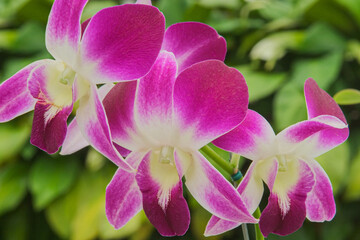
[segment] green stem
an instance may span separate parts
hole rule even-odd
[[[216,153],[212,148],[207,145],[200,149],[207,155],[222,168],[232,176],[234,174],[234,170],[229,161],[224,160],[221,156]]]
[[[234,170],[240,169],[239,168],[240,155],[233,153],[231,153],[231,158],[230,163]]]
[[[264,236],[263,236],[259,227],[259,224],[255,224],[255,230],[256,240],[264,240]],[[255,211],[253,215],[256,218],[260,218],[261,212],[259,208],[259,206]]]

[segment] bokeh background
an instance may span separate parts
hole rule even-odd
[[[152,2],[166,15],[167,25],[184,21],[200,21],[210,25],[226,38],[228,46],[226,63],[240,70],[247,81],[250,93],[250,107],[265,116],[277,132],[294,123],[306,119],[306,111],[303,93],[303,83],[309,77],[314,78],[320,86],[332,95],[343,89],[349,88],[360,89],[360,0],[159,0]],[[70,156],[48,155],[29,143],[32,121],[32,112],[10,122],[0,124],[0,240],[51,239],[73,239],[77,240],[96,239],[165,239],[158,234],[142,212],[134,218],[121,230],[114,230],[107,221],[104,210],[105,198],[105,189],[116,169],[114,165],[90,147]],[[350,127],[350,136],[347,142],[318,158],[332,181],[338,211],[332,222],[314,223],[306,221],[301,229],[285,238],[270,234],[269,239],[345,240],[350,239],[360,239],[360,105],[342,105]],[[46,51],[44,39],[47,18],[52,4],[52,0],[0,0],[0,81],[3,81],[34,60],[52,57]],[[188,233],[179,239],[205,239],[203,233],[210,214],[200,207],[185,190],[184,194],[190,206],[192,219]],[[102,8],[124,3],[120,1],[91,0],[86,7],[82,17],[84,21]],[[241,227],[225,234],[208,239],[243,239]],[[249,164],[244,158],[241,162],[241,172],[245,172]],[[248,225],[251,239],[254,239],[254,225]],[[261,204],[262,209],[267,201],[266,195]],[[225,153],[219,152],[225,157],[230,157]]]

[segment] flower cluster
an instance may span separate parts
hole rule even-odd
[[[311,79],[306,80],[304,89],[309,119],[289,127],[276,135],[267,121],[258,113],[248,109],[248,89],[244,78],[239,71],[224,64],[226,52],[226,41],[213,28],[201,23],[191,22],[177,23],[165,29],[165,18],[160,11],[145,0],[101,10],[90,19],[80,24],[80,17],[87,0],[55,0],[50,14],[46,31],[46,47],[54,59],[41,60],[30,64],[0,85],[0,121],[5,122],[34,109],[31,143],[50,154],[57,152],[62,145],[61,154],[70,154],[90,145],[116,164],[118,169],[106,190],[106,212],[109,222],[116,228],[120,228],[142,209],[161,235],[167,236],[184,235],[190,224],[190,212],[183,194],[183,177],[188,190],[197,201],[213,215],[206,228],[205,235],[216,235],[237,227],[242,223],[259,223],[262,234],[266,236],[270,233],[286,235],[298,230],[306,218],[312,221],[332,220],[336,211],[331,184],[325,172],[314,159],[345,141],[349,134],[345,117],[336,102]],[[239,154],[253,161],[236,190],[198,150],[212,142],[222,149]],[[263,181],[270,190],[269,202],[258,220],[251,215],[258,207],[264,191]],[[76,115],[68,126],[68,119],[74,107],[74,103],[78,103]]]

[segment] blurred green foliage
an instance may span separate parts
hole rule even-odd
[[[337,204],[337,214],[332,222],[312,223],[306,221],[300,230],[286,237],[270,235],[268,239],[324,239],[331,240],[360,239],[360,139],[360,93],[360,1],[354,0],[154,0],[154,4],[166,15],[167,26],[180,21],[199,21],[211,25],[227,39],[228,49],[226,63],[240,70],[248,83],[250,95],[250,107],[265,116],[276,130],[280,131],[291,124],[306,119],[306,111],[303,93],[303,84],[307,77],[312,77],[341,104],[348,121],[351,133],[348,142],[318,158],[331,179]],[[71,156],[47,155],[29,144],[32,120],[31,112],[8,123],[0,123],[0,239],[8,240],[37,239],[74,239],[78,240],[93,239],[162,239],[147,220],[143,212],[138,215],[121,230],[114,230],[106,220],[105,211],[105,189],[116,169],[114,165],[89,147]],[[44,39],[47,18],[52,4],[52,0],[0,0],[0,81],[3,81],[34,60],[51,57],[46,51]],[[210,215],[185,191],[184,195],[188,200],[192,216],[191,226],[187,234],[179,239],[204,239],[203,232]],[[86,20],[100,9],[122,3],[118,1],[91,0],[86,7],[82,19]],[[225,234],[208,239],[242,239],[241,227]],[[254,239],[253,226],[249,224],[250,238]],[[242,172],[246,171],[249,162],[242,162]],[[260,207],[266,206],[265,197]],[[227,153],[220,152],[225,158]]]

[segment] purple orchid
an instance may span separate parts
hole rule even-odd
[[[177,74],[193,64],[198,62],[210,59],[216,59],[222,61],[224,61],[226,54],[226,40],[218,34],[216,30],[205,24],[196,22],[184,22],[171,25],[166,31],[163,39],[162,50],[172,52],[175,56],[178,67]],[[67,134],[60,153],[65,155],[73,153],[90,144],[83,136],[75,119],[70,123]],[[105,87],[102,91],[100,98],[102,99],[111,88]],[[122,149],[121,153],[123,156],[127,156],[128,151]],[[143,3],[148,2],[147,0],[142,0]],[[115,146],[119,149],[117,145]]]
[[[232,221],[256,222],[245,207],[240,196],[233,187],[202,155],[198,149],[237,126],[244,118],[247,110],[248,98],[247,86],[243,77],[237,70],[226,66],[221,60],[209,60],[194,64],[184,70],[178,74],[178,62],[174,54],[163,50],[156,61],[149,73],[138,81],[119,83],[108,93],[103,102],[106,111],[113,140],[117,144],[132,151],[125,160],[137,171],[131,173],[119,168],[107,188],[106,193],[106,211],[108,219],[115,228],[119,228],[123,226],[138,212],[143,208],[150,221],[163,236],[183,235],[187,231],[190,220],[189,208],[183,196],[182,178],[185,177],[188,190],[201,205],[210,212],[219,217]]]
[[[308,79],[305,83],[304,89],[309,119],[290,126],[275,136],[270,124],[260,115],[253,111],[249,110],[245,119],[237,128],[212,142],[219,147],[242,155],[253,160],[244,178],[237,189],[250,212],[254,212],[259,204],[263,194],[263,180],[270,189],[268,204],[262,213],[259,223],[262,234],[266,236],[270,233],[285,235],[292,233],[301,227],[306,217],[311,221],[319,222],[328,221],[334,217],[336,210],[331,184],[326,173],[314,158],[339,145],[347,139],[349,132],[346,120],[340,108],[336,103],[324,90],[320,89],[313,79]],[[231,222],[213,216],[208,223],[205,235],[209,236],[219,234],[239,226],[242,222]]]
[[[80,25],[80,17],[87,0],[55,0],[50,14],[46,30],[46,47],[55,60],[40,60],[29,65],[4,82],[0,87],[0,121],[5,122],[34,109],[34,117],[31,138],[31,143],[50,153],[56,152],[63,143],[67,130],[67,119],[72,110],[75,101],[79,100],[79,107],[77,111],[77,122],[82,133],[91,144],[111,160],[120,166],[130,169],[112,145],[110,134],[104,110],[100,100],[96,84],[136,79],[146,74],[154,62],[161,48],[165,27],[164,17],[157,8],[142,4],[127,4],[104,9],[99,12],[89,20]]]

